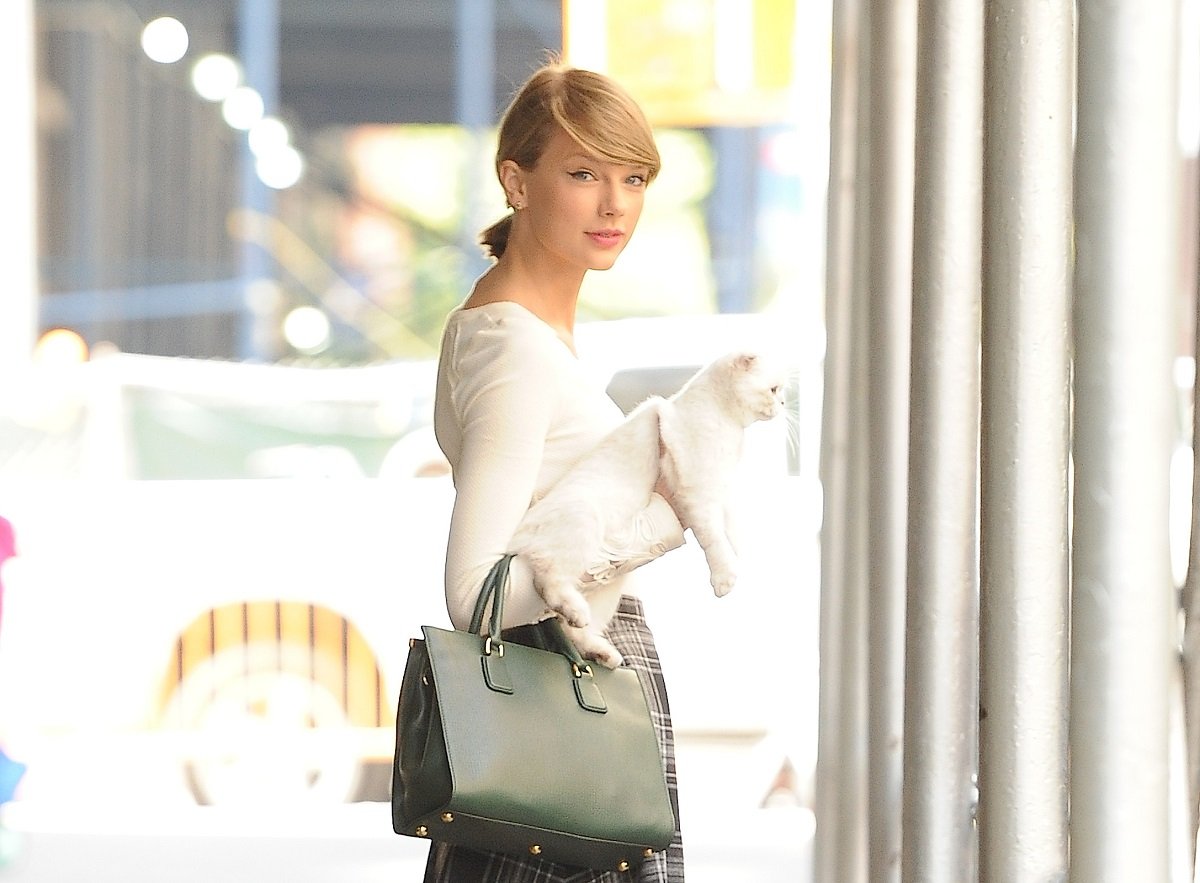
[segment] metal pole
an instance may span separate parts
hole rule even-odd
[[[829,168],[825,313],[826,343],[821,444],[821,478],[824,506],[821,536],[821,575],[818,755],[815,792],[816,834],[814,848],[814,875],[817,883],[856,883],[865,879],[865,725],[865,669],[862,663],[862,643],[851,630],[861,623],[862,605],[851,602],[866,591],[860,580],[851,583],[852,555],[858,555],[851,520],[866,510],[852,498],[853,428],[863,424],[855,410],[855,356],[866,351],[855,335],[855,262],[862,252],[856,248],[860,175],[859,68],[864,62],[859,36],[862,0],[834,0],[832,7],[833,58]]]
[[[1078,132],[1076,162],[1076,339],[1072,628],[1070,859],[1073,878],[1091,881],[1169,880],[1169,686],[1174,672],[1175,608],[1168,542],[1169,473],[1172,438],[1172,355],[1175,343],[1180,210],[1176,137],[1178,12],[1176,3],[1145,4],[1137,0],[1080,0]]]
[[[981,658],[979,860],[981,881],[1063,880],[1067,872],[1067,472],[1069,437],[1069,374],[1073,80],[1073,0],[989,0],[985,20],[984,251],[983,261],[980,588]]]
[[[870,456],[868,430],[868,302],[866,297],[867,257],[865,249],[858,249],[854,257],[854,292],[850,302],[853,348],[851,356],[849,412],[853,421],[850,436],[845,527],[846,535],[843,628],[843,657],[841,707],[843,745],[840,749],[845,796],[841,806],[839,871],[834,883],[858,883],[868,880],[869,821],[868,817],[869,729],[868,696],[869,651],[868,647],[869,573],[869,471]],[[858,242],[865,243],[868,219],[865,190],[860,188],[855,221]],[[865,165],[866,137],[859,141],[858,149]]]
[[[276,115],[279,102],[279,0],[241,0],[239,11],[239,51],[244,69],[246,85],[256,90],[262,98],[265,116]],[[262,313],[256,289],[274,276],[273,258],[265,249],[259,236],[247,235],[241,245],[241,268],[246,300],[238,345],[239,356],[244,359],[259,359],[266,355],[269,331],[261,325],[270,318]],[[246,223],[257,227],[267,224],[275,211],[275,201],[271,191],[258,176],[248,139],[243,137],[240,142],[242,203]]]
[[[909,367],[912,283],[912,231],[915,118],[916,0],[871,0],[869,15],[872,64],[870,70],[870,130],[869,331],[870,361],[868,390],[870,467],[869,498],[869,751],[869,877],[873,883],[900,880],[906,559],[907,469],[909,422]]]
[[[1182,651],[1182,677],[1186,767],[1186,798],[1188,811],[1187,828],[1189,835],[1188,848],[1193,866],[1196,860],[1197,827],[1200,822],[1200,481],[1193,481],[1192,489],[1188,564],[1181,599],[1185,620]],[[1191,316],[1193,324],[1193,374],[1191,392],[1192,422],[1192,476],[1200,476],[1200,446],[1195,441],[1200,438],[1200,402],[1197,398],[1200,360],[1200,314],[1194,304]]]
[[[0,303],[0,387],[15,388],[14,377],[29,365],[38,331],[38,303],[36,221],[36,158],[34,28],[33,0],[13,0],[1,17],[5,26],[0,29],[0,67],[6,74],[8,108],[6,116],[11,129],[6,141],[5,210],[0,216],[0,263],[5,267],[6,291]]]
[[[478,233],[492,220],[485,217],[485,206],[489,203],[482,196],[496,186],[486,134],[495,116],[495,0],[456,0],[456,102],[458,121],[466,133],[467,146],[462,173],[464,184],[464,211],[460,235],[463,252],[464,291],[484,272],[489,264],[477,242]]]
[[[1181,601],[1184,614],[1182,657],[1182,679],[1186,768],[1185,786],[1187,809],[1186,829],[1187,835],[1186,853],[1192,868],[1196,867],[1197,827],[1200,822],[1200,481],[1192,481],[1189,550]],[[1191,427],[1193,476],[1200,476],[1200,405],[1198,397],[1200,373],[1196,370],[1200,362],[1200,313],[1194,299],[1189,317],[1192,324],[1192,340]],[[1200,228],[1200,218],[1193,217],[1190,227],[1193,237]],[[1194,280],[1194,291],[1200,287]],[[1200,270],[1199,265],[1193,267],[1193,271]],[[1193,279],[1200,280],[1200,273]]]
[[[707,131],[713,149],[715,166],[712,191],[707,202],[706,221],[712,257],[712,270],[715,281],[718,312],[727,313],[753,312],[759,287],[756,277],[757,262],[755,257],[757,202],[757,167],[759,152],[759,130],[754,127],[732,126],[714,126]]]
[[[919,11],[913,278],[911,442],[909,469],[907,633],[904,726],[903,880],[924,883],[960,883],[974,864],[974,773],[977,743],[977,698],[976,505],[979,392],[983,9],[975,0],[924,0]]]

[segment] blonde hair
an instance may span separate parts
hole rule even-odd
[[[551,61],[531,75],[514,96],[501,120],[496,161],[497,176],[502,162],[510,159],[523,169],[533,169],[557,130],[562,129],[588,152],[613,163],[648,167],[647,184],[659,173],[661,162],[650,125],[634,99],[610,77],[588,70],[568,67],[557,61]],[[498,259],[506,248],[512,222],[511,213],[483,231],[479,238],[486,254]]]

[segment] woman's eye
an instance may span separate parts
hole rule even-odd
[[[646,185],[646,176],[639,174],[632,175],[626,180],[631,186],[642,187]]]
[[[580,181],[585,181],[594,180],[595,176],[590,171],[584,170],[578,170],[571,173],[571,177]]]

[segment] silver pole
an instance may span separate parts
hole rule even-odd
[[[984,257],[983,263],[980,590],[981,659],[979,861],[980,881],[1063,880],[1067,872],[1067,472],[1069,437],[1069,358],[1073,81],[1073,0],[990,0],[986,6],[985,44]]]
[[[960,883],[974,864],[974,780],[977,740],[976,500],[979,392],[983,9],[974,0],[927,0],[919,6],[914,229],[911,442],[909,468],[907,636],[904,723],[903,879],[915,883]]]
[[[862,606],[853,602],[866,588],[851,581],[853,555],[858,555],[850,519],[866,510],[851,497],[854,427],[861,424],[855,413],[855,355],[866,351],[855,335],[855,262],[862,250],[856,249],[859,189],[859,66],[864,62],[859,36],[862,0],[835,0],[832,7],[833,67],[831,82],[831,134],[828,203],[826,285],[826,345],[821,446],[821,477],[824,505],[821,542],[820,671],[818,745],[815,794],[816,832],[814,848],[814,872],[817,883],[854,883],[863,879],[865,848],[865,708],[863,644],[851,630],[861,624]]]
[[[0,263],[5,269],[5,294],[0,299],[0,387],[14,388],[18,381],[13,378],[27,367],[31,359],[38,331],[38,287],[36,267],[36,181],[36,164],[34,22],[33,0],[13,0],[0,15],[0,67],[5,73],[7,109],[6,116],[10,129],[5,148],[6,159],[3,189],[7,208],[0,215]]]
[[[1093,881],[1169,880],[1170,861],[1168,797],[1170,686],[1174,669],[1175,609],[1168,543],[1169,474],[1173,411],[1171,359],[1175,343],[1180,210],[1176,137],[1178,4],[1146,4],[1138,0],[1080,0],[1078,133],[1076,161],[1076,339],[1072,631],[1070,858],[1073,879]]]
[[[239,49],[245,73],[246,84],[256,90],[263,99],[264,115],[277,115],[279,105],[279,68],[280,0],[241,0],[238,15]],[[270,318],[256,305],[255,288],[276,277],[274,259],[262,242],[249,235],[241,245],[241,271],[246,292],[246,302],[237,345],[239,357],[246,360],[268,359],[272,333],[268,325]],[[275,215],[276,201],[272,192],[257,175],[254,156],[245,137],[240,141],[242,207],[247,215],[247,223],[258,226]]]
[[[1197,826],[1200,822],[1200,481],[1193,481],[1191,502],[1189,554],[1181,601],[1184,613],[1182,652],[1182,676],[1186,769],[1187,829],[1189,833],[1188,851],[1194,866],[1196,859]],[[1192,456],[1193,476],[1200,476],[1200,405],[1197,395],[1199,389],[1197,367],[1200,363],[1199,358],[1193,360],[1193,373],[1191,395],[1192,419]],[[1193,323],[1193,354],[1200,358],[1200,315],[1194,307],[1190,317]]]
[[[455,0],[456,50],[455,61],[456,83],[455,94],[457,118],[469,139],[462,171],[464,186],[464,207],[460,234],[463,256],[463,290],[468,289],[490,264],[477,241],[478,234],[486,225],[497,219],[485,216],[488,201],[484,195],[497,189],[488,135],[489,129],[495,123],[496,31],[496,0]]]
[[[843,658],[841,708],[843,745],[840,749],[842,784],[846,791],[841,804],[839,870],[834,883],[862,883],[868,879],[868,782],[869,758],[868,669],[869,551],[868,530],[869,441],[867,428],[868,408],[868,304],[865,296],[867,271],[865,249],[858,249],[854,259],[854,292],[850,302],[853,346],[850,369],[850,413],[854,421],[850,434],[845,530],[846,534],[843,629]],[[861,188],[857,201],[855,222],[857,242],[866,242],[866,196]],[[859,139],[860,162],[865,163],[866,138]]]
[[[874,883],[900,879],[906,553],[907,476],[909,417],[909,372],[912,277],[912,230],[915,120],[916,0],[871,0],[869,17],[872,64],[870,68],[870,188],[868,258],[870,363],[868,385],[870,471],[869,494],[869,688],[869,878]]]

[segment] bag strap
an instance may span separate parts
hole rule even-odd
[[[475,605],[469,631],[482,636],[482,625],[490,598],[492,606],[489,628],[490,639],[484,647],[484,676],[491,688],[501,692],[512,693],[512,686],[504,667],[501,628],[504,596],[513,554],[508,552],[495,563],[485,578]],[[577,701],[586,710],[601,713],[607,712],[607,705],[594,678],[594,672],[564,631],[560,621],[555,617],[538,623],[539,629],[547,640],[545,649],[563,656],[570,665]],[[493,655],[493,642],[498,652]]]
[[[473,633],[482,634],[482,627],[489,600],[492,599],[492,612],[488,633],[499,639],[505,590],[511,561],[514,556],[511,552],[501,557],[493,566],[484,580],[475,605],[469,629]]]

